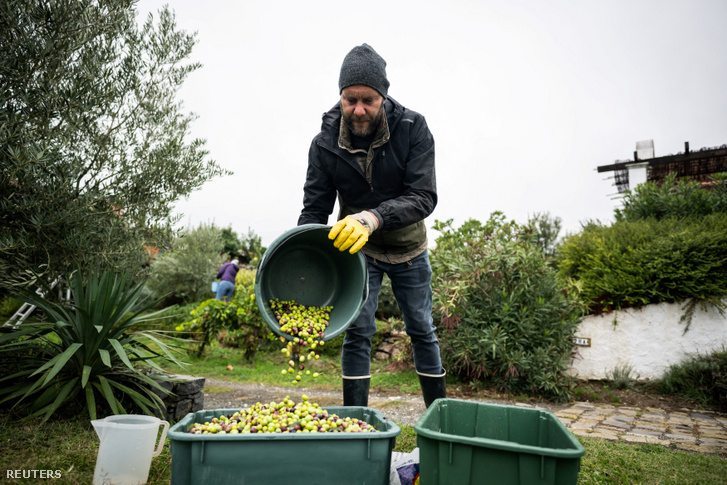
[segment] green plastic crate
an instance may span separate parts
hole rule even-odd
[[[356,433],[268,433],[224,435],[210,434],[191,434],[187,432],[195,422],[209,421],[213,418],[234,413],[240,409],[204,410],[189,414],[170,429],[167,435],[171,442],[172,464],[172,485],[292,484],[323,485],[358,484],[363,485],[388,485],[389,479],[391,456],[400,428],[371,407],[325,407],[330,414],[359,419],[375,427],[378,432]]]
[[[483,484],[512,485],[559,485],[576,484],[580,466],[580,457],[585,454],[585,449],[555,416],[548,411],[514,406],[499,405],[452,399],[437,399],[427,410],[415,425],[420,457],[420,485]]]

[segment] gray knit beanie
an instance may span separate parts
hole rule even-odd
[[[342,65],[339,80],[339,93],[345,88],[352,85],[361,84],[368,86],[379,92],[382,96],[386,97],[390,83],[387,79],[385,70],[386,64],[385,60],[368,44],[365,43],[360,46],[354,47],[345,57]]]

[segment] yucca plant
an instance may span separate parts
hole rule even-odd
[[[13,407],[27,407],[30,416],[43,415],[43,421],[48,420],[60,407],[76,405],[86,408],[91,419],[96,419],[97,410],[119,414],[127,413],[127,408],[135,408],[147,414],[157,414],[163,404],[155,389],[165,392],[157,381],[172,380],[154,360],[161,359],[183,366],[174,356],[175,346],[172,337],[153,330],[131,331],[133,327],[158,318],[164,310],[147,313],[156,302],[142,300],[143,283],[133,283],[128,277],[110,272],[91,272],[86,279],[78,270],[70,279],[71,303],[50,300],[36,294],[24,295],[21,299],[38,307],[44,315],[44,322],[23,324],[16,329],[4,328],[0,334],[0,357],[4,363],[4,375],[0,379],[0,403],[12,403]],[[157,350],[148,346],[153,341]]]

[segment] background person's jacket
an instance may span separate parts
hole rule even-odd
[[[427,246],[425,218],[431,214],[437,203],[434,151],[434,140],[422,115],[406,108],[388,96],[385,105],[389,139],[382,144],[373,143],[373,148],[368,155],[371,161],[368,171],[363,168],[360,159],[366,156],[365,152],[353,153],[340,144],[341,109],[339,103],[323,115],[321,132],[313,139],[309,154],[309,161],[304,191],[304,206],[298,221],[298,225],[310,223],[326,224],[334,206],[338,193],[340,209],[338,219],[363,210],[372,210],[381,222],[379,229],[372,234],[362,251],[369,256],[392,263],[405,262],[423,252]]]
[[[217,277],[222,280],[230,282],[234,284],[236,275],[239,269],[237,265],[231,262],[227,262],[222,266],[218,272]]]

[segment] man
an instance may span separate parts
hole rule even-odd
[[[352,49],[344,59],[339,78],[340,102],[324,115],[321,130],[311,144],[304,194],[304,207],[297,224],[317,223],[326,224],[338,197],[340,208],[339,219],[328,234],[335,247],[353,253],[363,250],[369,269],[369,296],[359,316],[347,329],[342,349],[343,401],[344,406],[367,406],[370,380],[371,338],[376,331],[375,313],[384,272],[390,277],[394,295],[403,313],[406,331],[411,339],[415,363],[426,406],[446,393],[445,376],[431,315],[432,306],[431,269],[428,258],[426,228],[423,220],[432,213],[437,201],[434,156],[434,141],[423,116],[404,107],[387,95],[389,84],[385,70],[386,62],[367,43]]]

